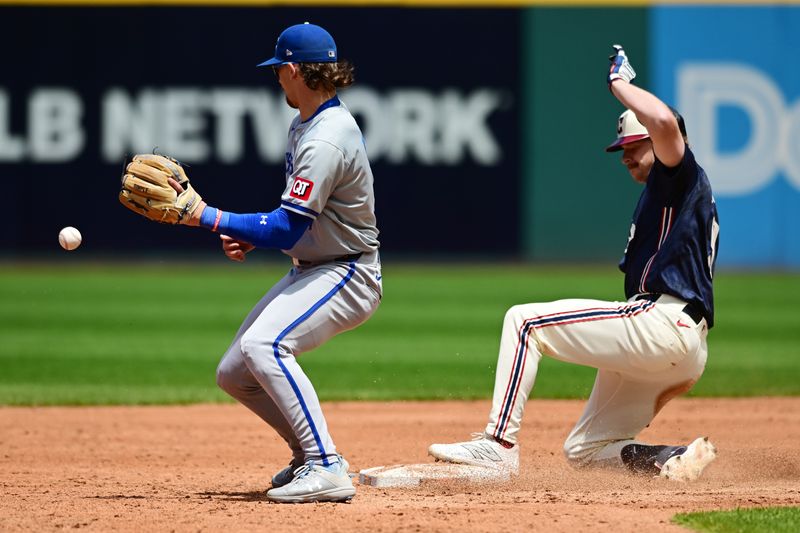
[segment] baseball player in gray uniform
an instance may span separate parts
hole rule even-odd
[[[288,27],[278,38],[274,57],[258,65],[272,67],[291,107],[300,110],[290,127],[285,168],[286,187],[279,208],[269,213],[234,214],[202,204],[188,224],[202,226],[220,233],[225,254],[232,260],[243,261],[247,253],[257,247],[279,248],[293,259],[293,268],[251,309],[217,368],[217,384],[273,427],[292,449],[292,462],[272,478],[272,489],[266,493],[270,501],[287,502],[347,501],[356,494],[344,458],[339,454],[327,426],[315,389],[295,358],[333,337],[366,321],[378,307],[382,293],[372,175],[360,129],[347,108],[337,99],[336,88],[352,84],[352,65],[339,59],[332,35],[319,26],[306,23]]]
[[[625,274],[625,301],[610,302],[584,299],[570,299],[513,306],[506,314],[501,338],[492,409],[486,427],[473,441],[431,445],[428,453],[440,460],[499,468],[516,473],[519,467],[518,434],[526,402],[536,379],[539,362],[544,354],[562,361],[598,368],[594,387],[582,416],[564,443],[564,454],[575,466],[617,466],[634,472],[683,481],[695,480],[716,456],[716,448],[703,436],[684,446],[644,444],[636,438],[669,400],[689,390],[702,375],[707,357],[706,335],[714,323],[712,279],[718,242],[719,225],[709,180],[688,146],[683,118],[652,94],[630,83],[635,74],[622,47],[615,46],[607,81],[610,91],[627,109],[618,120],[617,139],[606,151],[623,151],[622,161],[635,181],[645,186],[633,216],[629,240],[620,268]]]

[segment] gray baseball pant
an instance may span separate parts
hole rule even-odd
[[[218,385],[274,428],[290,447],[296,462],[315,460],[327,465],[337,454],[314,387],[295,359],[297,355],[314,349],[339,333],[355,328],[369,318],[378,307],[382,291],[380,265],[376,253],[363,256],[358,262],[345,263],[333,262],[307,268],[295,267],[266,293],[247,316],[218,366],[217,373]]]

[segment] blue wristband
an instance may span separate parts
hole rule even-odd
[[[200,226],[216,232],[220,223],[223,212],[219,209],[208,206],[206,206],[201,214],[200,221]]]

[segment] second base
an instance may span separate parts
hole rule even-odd
[[[359,480],[361,484],[382,488],[395,487],[413,487],[421,485],[424,481],[437,481],[452,480],[471,482],[500,482],[510,479],[510,473],[503,471],[484,467],[449,463],[425,463],[421,464],[414,464],[386,466],[380,466],[366,469],[359,471]]]

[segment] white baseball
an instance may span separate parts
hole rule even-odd
[[[59,245],[66,250],[70,251],[79,247],[82,241],[81,233],[74,227],[69,226],[63,228],[59,233]]]

